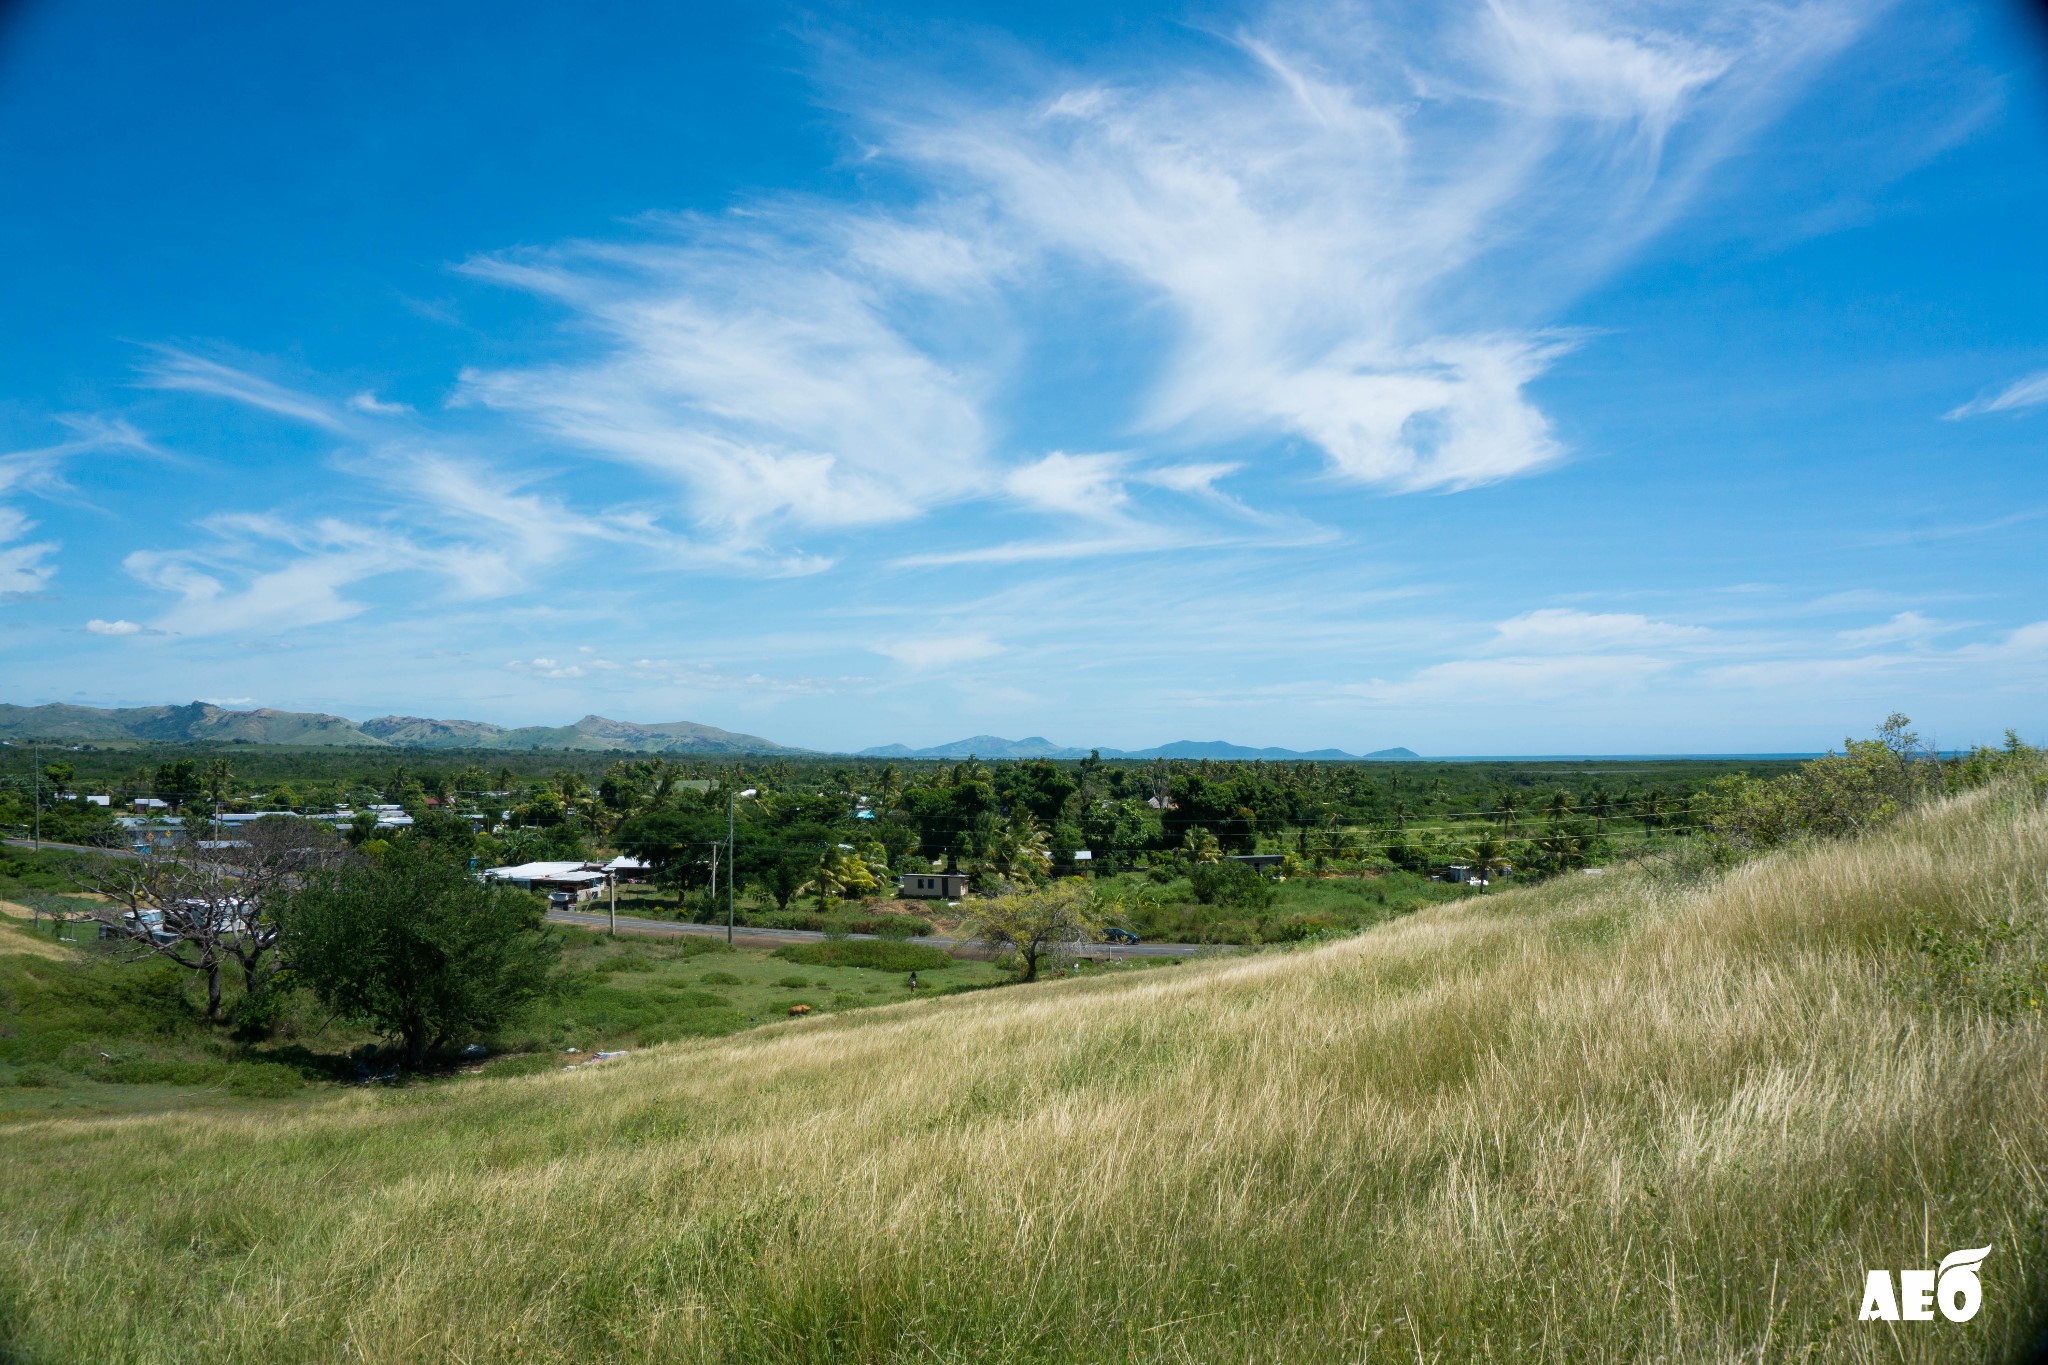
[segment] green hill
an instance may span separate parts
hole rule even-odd
[[[0,737],[75,742],[149,741],[179,743],[206,742],[222,743],[243,742],[273,745],[335,745],[382,746],[385,741],[365,733],[351,721],[338,716],[262,709],[239,711],[201,702],[186,705],[107,709],[61,704],[27,707],[0,703]]]
[[[639,724],[590,715],[569,726],[507,728],[480,721],[384,716],[358,724],[340,716],[261,709],[239,711],[195,701],[189,705],[107,709],[61,704],[26,707],[0,703],[0,738],[68,743],[232,743],[519,750],[587,750],[690,754],[795,754],[808,752],[758,737],[691,722]]]
[[[1908,817],[1863,840],[1780,852],[1716,876],[1681,867],[1578,877],[1434,908],[1322,948],[952,997],[654,1048],[595,1069],[280,1103],[263,1110],[28,1122],[5,1133],[10,1175],[0,1186],[0,1354],[12,1359],[710,1361],[1998,1360],[2019,1356],[2048,1287],[2048,975],[2048,802],[2010,781]],[[1858,1322],[1866,1268],[1931,1268],[1947,1250],[1988,1245],[1981,1312],[1969,1324]]]

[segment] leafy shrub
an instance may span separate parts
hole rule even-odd
[[[606,959],[590,970],[603,975],[650,970],[656,965],[642,954],[630,953]]]
[[[939,970],[951,966],[954,960],[937,948],[919,944],[882,940],[839,940],[819,943],[787,945],[774,951],[773,956],[785,961],[816,966],[849,966],[896,972]]]
[[[719,970],[704,973],[701,981],[707,985],[735,986],[743,984],[742,978],[732,973]]]
[[[1913,941],[1919,957],[1909,983],[1912,993],[1936,1007],[1980,1011],[2002,1018],[2040,1018],[2048,1005],[2048,919],[2037,907],[1969,925],[1955,925],[1921,909],[1912,912]]]
[[[780,987],[788,989],[807,989],[810,984],[809,980],[803,976],[791,974],[779,978],[774,984]]]
[[[902,940],[928,936],[934,931],[931,923],[916,916],[900,914],[882,914],[873,917],[871,928],[856,931],[872,933],[883,939]]]
[[[61,1085],[63,1079],[61,1071],[47,1065],[35,1064],[14,1071],[7,1082],[13,1086],[23,1088],[54,1088]]]
[[[1195,898],[1202,903],[1260,910],[1271,904],[1276,893],[1274,884],[1252,867],[1243,863],[1224,861],[1213,863],[1197,863],[1189,870],[1188,879]]]
[[[271,1063],[250,1062],[238,1064],[229,1069],[226,1079],[227,1087],[232,1094],[255,1098],[276,1098],[294,1093],[304,1087],[304,1077],[292,1067]]]

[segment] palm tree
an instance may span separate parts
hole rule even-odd
[[[1666,798],[1661,790],[1653,788],[1636,801],[1633,813],[1646,832],[1665,823],[1669,810]]]
[[[1200,826],[1193,826],[1188,829],[1178,852],[1189,863],[1213,863],[1222,861],[1222,850],[1219,842],[1211,832]]]
[[[1571,815],[1575,808],[1573,797],[1567,789],[1557,788],[1545,801],[1543,807],[1545,818],[1552,824],[1560,823]]]
[[[1506,842],[1498,835],[1490,831],[1481,834],[1468,848],[1467,855],[1470,863],[1482,878],[1490,881],[1508,866],[1508,852]]]
[[[1612,815],[1615,804],[1613,796],[1603,784],[1597,784],[1588,792],[1585,808],[1594,819],[1596,832],[1604,830],[1604,821]]]
[[[1520,792],[1511,787],[1503,785],[1496,789],[1496,813],[1505,829],[1512,831],[1517,827],[1519,813],[1523,805],[1523,798]]]

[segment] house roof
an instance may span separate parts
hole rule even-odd
[[[487,869],[485,876],[496,879],[518,881],[551,880],[586,871],[588,865],[581,861],[542,861]]]

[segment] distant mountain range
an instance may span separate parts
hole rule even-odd
[[[147,742],[331,746],[438,749],[611,751],[684,755],[809,755],[817,752],[692,722],[642,724],[589,715],[569,726],[502,727],[488,722],[385,715],[358,723],[339,716],[268,709],[235,710],[197,701],[185,705],[106,709],[64,704],[27,707],[0,703],[0,738],[64,743]],[[1249,747],[1222,742],[1185,740],[1138,751],[1099,749],[1105,759],[1352,760],[1405,761],[1421,757],[1404,747],[1356,755],[1335,749],[1308,751]],[[854,756],[867,758],[966,759],[1086,758],[1091,750],[1060,746],[1038,735],[1019,740],[981,735],[921,750],[898,744],[867,749]]]
[[[642,725],[590,715],[569,726],[508,728],[480,721],[384,716],[358,723],[339,716],[260,709],[242,712],[196,701],[187,705],[110,709],[58,704],[30,707],[0,704],[0,737],[68,742],[150,741],[188,743],[234,743],[504,750],[604,750],[695,755],[800,754],[811,752],[689,721]]]
[[[1144,759],[1163,758],[1296,761],[1310,760],[1349,761],[1359,760],[1396,761],[1419,760],[1421,756],[1405,748],[1383,749],[1364,754],[1353,754],[1335,749],[1300,751],[1272,747],[1256,748],[1219,741],[1179,741],[1133,752],[1106,748],[1093,750],[1105,759]],[[1014,741],[997,736],[983,735],[918,750],[897,743],[859,751],[857,757],[939,759],[957,760],[972,757],[988,759],[1023,759],[1034,758],[1075,759],[1087,757],[1092,750],[1060,746],[1038,735]]]

